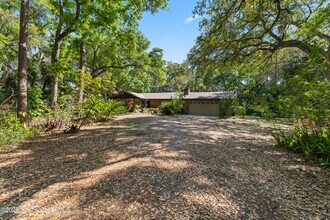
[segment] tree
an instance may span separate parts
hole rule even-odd
[[[214,62],[221,63],[241,62],[249,58],[253,57],[253,61],[258,63],[266,61],[277,51],[287,48],[297,48],[305,53],[309,58],[329,65],[330,59],[330,33],[329,24],[330,20],[329,16],[330,12],[329,2],[325,0],[310,0],[300,1],[292,0],[284,1],[276,0],[272,1],[256,0],[238,0],[234,1],[228,0],[201,0],[195,9],[195,13],[201,15],[206,15],[201,24],[202,34],[198,37],[197,42],[190,54],[190,59],[202,62],[206,65]],[[327,70],[324,74],[329,78],[330,74]]]
[[[129,0],[131,1],[122,0],[109,3],[109,1],[105,0],[92,1],[70,0],[66,1],[58,0],[58,2],[54,1],[50,1],[50,14],[56,19],[52,19],[54,30],[54,41],[52,49],[51,62],[53,69],[51,99],[51,106],[56,106],[58,95],[59,76],[56,71],[58,61],[60,56],[61,46],[62,42],[72,33],[78,33],[85,26],[92,25],[100,29],[110,27],[115,28],[121,25],[130,27],[131,26],[137,26],[137,20],[141,18],[143,12],[146,11],[157,12],[158,8],[165,8],[167,4],[167,0],[159,0],[155,1],[145,0],[141,1]]]
[[[165,77],[166,71],[166,62],[163,58],[163,49],[159,48],[153,48],[148,54],[147,58],[149,61],[144,69],[149,77],[151,81],[151,91],[155,92],[160,90],[163,85],[165,84],[166,80],[166,75]]]
[[[9,90],[16,89],[17,88],[11,88],[5,87],[7,81],[17,75],[17,66],[18,50],[17,46],[19,35],[19,22],[15,22],[19,20],[19,15],[15,12],[19,11],[20,7],[19,2],[13,2],[8,0],[0,1],[0,87],[1,93],[7,93],[2,95],[8,95],[13,92]]]
[[[136,89],[142,91],[148,91],[157,90],[164,80],[165,62],[162,58],[162,50],[155,48],[149,51],[150,43],[138,29],[138,20],[142,18],[143,12],[148,11],[153,13],[160,9],[166,8],[167,0],[143,0],[139,1],[131,0],[123,0],[111,2],[104,0],[38,0],[30,1],[29,26],[28,45],[25,49],[28,60],[25,64],[25,68],[20,67],[24,74],[17,74],[18,68],[18,57],[19,25],[17,21],[19,16],[20,1],[2,0],[0,4],[0,97],[1,104],[5,99],[8,104],[9,97],[16,99],[17,93],[11,93],[23,87],[17,85],[18,77],[20,81],[24,80],[25,90],[28,85],[42,91],[42,101],[47,105],[47,100],[51,100],[50,105],[54,107],[61,96],[71,96],[76,95],[72,102],[81,101],[91,90],[101,94],[109,94],[116,89],[125,88]]]
[[[60,56],[61,45],[64,39],[70,34],[74,32],[78,25],[80,21],[81,11],[81,6],[86,4],[86,2],[82,3],[78,0],[67,2],[64,4],[63,0],[59,0],[58,2],[54,1],[51,2],[52,10],[58,21],[56,26],[54,38],[54,42],[52,47],[51,58],[51,63],[54,69],[56,69],[55,66]],[[59,77],[55,70],[53,70],[52,82],[51,99],[51,106],[53,107],[57,106]]]
[[[27,52],[28,48],[27,47],[29,14],[29,10],[30,4],[29,0],[21,0],[20,21],[19,41],[18,72],[18,102],[17,113],[19,118],[22,123],[28,123],[28,117],[27,112],[28,114],[27,93]]]
[[[110,86],[107,91],[122,90],[137,91],[144,92],[156,90],[165,80],[165,62],[163,59],[163,51],[158,48],[154,48],[148,53],[150,42],[144,37],[140,31],[133,27],[131,28],[123,27],[116,30],[106,30],[101,32],[97,31],[91,36],[89,38],[87,45],[87,68],[90,74],[90,77],[94,80],[107,77],[112,81],[112,86],[108,83],[106,83]]]
[[[163,90],[168,92],[172,92],[174,91],[178,92],[182,91],[188,86],[189,72],[188,64],[186,63],[181,64],[177,63],[168,62],[167,65],[166,79],[166,83],[163,87]]]

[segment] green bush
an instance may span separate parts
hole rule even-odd
[[[118,101],[114,100],[110,100],[99,98],[94,98],[86,101],[82,106],[83,116],[95,121],[99,121],[106,120],[116,115],[122,114],[126,112],[126,108]]]
[[[311,79],[306,79],[300,75],[296,75],[288,80],[288,88],[286,89],[284,94],[278,97],[278,107],[280,112],[284,117],[291,118],[308,118],[314,121],[318,126],[322,127],[326,127],[330,126],[330,87],[330,83],[325,80]]]
[[[183,110],[184,102],[181,95],[178,95],[175,97],[170,101],[161,103],[161,104],[159,107],[159,112],[164,115],[170,115],[183,113]]]
[[[317,129],[310,130],[306,128],[299,127],[295,127],[292,131],[288,132],[281,131],[273,133],[273,136],[276,142],[277,147],[285,148],[296,153],[301,154],[306,158],[316,161],[325,166],[330,166],[330,129],[321,128]]]
[[[243,117],[246,115],[246,108],[243,106],[238,106],[240,105],[234,107],[234,114],[238,116]]]
[[[78,107],[74,96],[70,95],[63,95],[59,97],[58,102],[58,108],[62,110],[63,111],[70,112],[75,111],[77,107]]]
[[[17,117],[15,112],[9,111],[0,110],[0,145],[3,145],[13,143],[19,140],[20,140],[33,136],[39,132],[39,129],[34,128],[30,128],[20,123],[18,118]]]
[[[28,90],[28,110],[30,115],[34,117],[37,116],[38,116],[44,113],[50,112],[50,109],[46,107],[42,99],[42,90],[38,88],[34,87],[29,87]]]
[[[224,99],[219,102],[220,112],[220,117],[227,117],[234,116],[235,114],[235,107],[237,103],[237,99]]]
[[[162,113],[160,114],[166,115],[170,115],[175,114],[175,106],[173,102],[169,101],[170,102],[165,102],[161,103],[160,107],[159,105],[159,111]]]

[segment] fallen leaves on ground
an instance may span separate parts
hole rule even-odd
[[[176,219],[330,219],[329,206],[330,175],[329,171],[305,161],[299,156],[274,147],[274,143],[270,134],[272,128],[251,119],[234,119],[226,120],[209,117],[187,116],[155,116],[140,114],[129,114],[109,122],[96,124],[74,134],[59,134],[43,135],[36,140],[27,141],[0,151],[0,219]]]

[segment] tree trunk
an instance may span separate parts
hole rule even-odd
[[[59,78],[57,72],[52,72],[52,81],[51,98],[51,107],[55,107],[57,106],[58,94],[58,88]],[[51,59],[51,64],[53,68],[54,66],[58,60],[60,53],[61,40],[55,39],[55,42],[53,46],[52,54]]]
[[[20,119],[21,123],[28,123],[28,116],[27,93],[27,44],[28,32],[29,10],[30,4],[29,0],[21,0],[20,20],[19,43],[18,67],[18,103],[17,112],[18,116]]]
[[[83,102],[84,98],[84,76],[86,69],[86,46],[84,42],[83,41],[80,45],[80,57],[79,78],[80,78],[79,80],[78,97],[78,101],[79,103]]]

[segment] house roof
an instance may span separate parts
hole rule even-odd
[[[125,92],[123,93],[127,93],[141,99],[146,99],[146,96],[145,98],[144,93],[140,93],[130,92]]]
[[[182,98],[185,100],[192,100],[207,99],[216,100],[228,98],[231,98],[235,96],[235,93],[232,91],[225,91],[221,92],[190,92]],[[158,99],[159,100],[169,100],[173,98],[178,93],[173,92],[155,93],[142,93],[126,92],[122,92],[115,96],[114,97],[114,98],[118,98],[122,97],[122,95],[126,93],[127,94],[134,97],[146,100]]]
[[[168,92],[164,93],[142,93],[146,98],[146,99],[150,100],[151,99],[162,99],[166,100],[171,99],[175,97],[176,93],[172,92]]]
[[[230,98],[234,97],[235,93],[232,91],[226,91],[222,92],[189,92],[188,95],[184,96],[184,99],[211,99],[216,100],[221,99]]]

